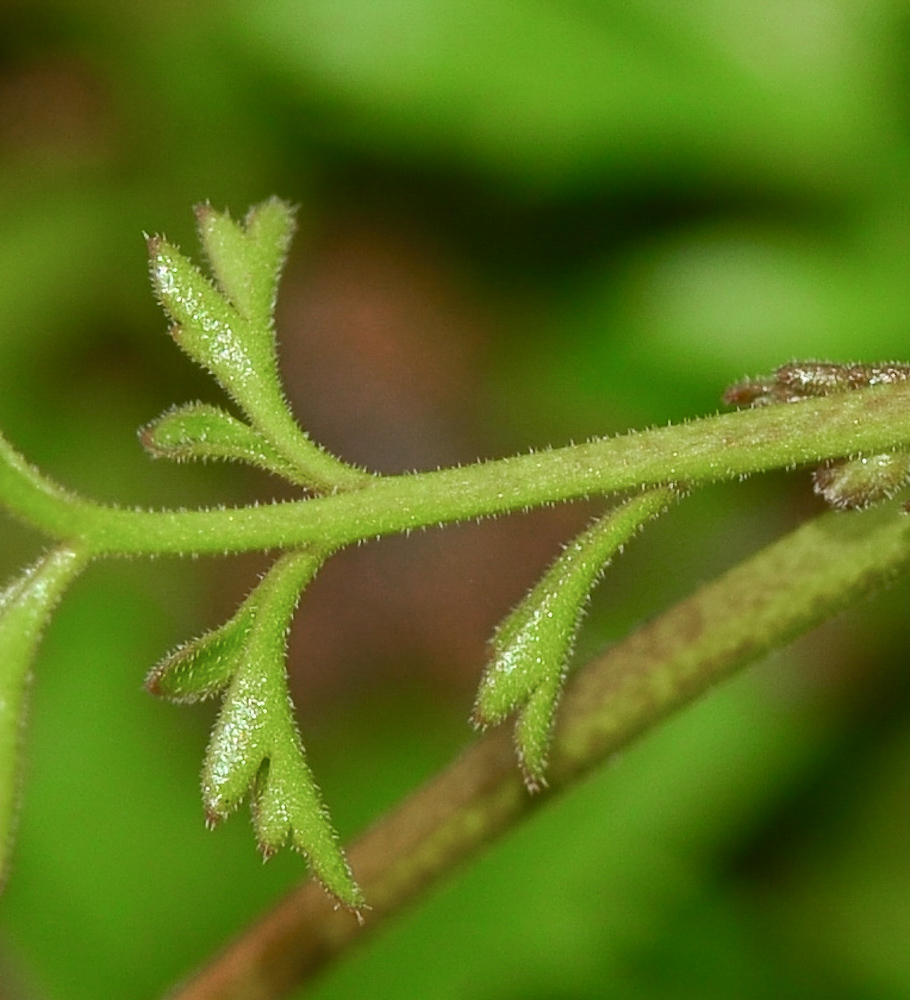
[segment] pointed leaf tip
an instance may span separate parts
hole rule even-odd
[[[564,673],[553,676],[536,688],[519,712],[515,726],[515,742],[519,763],[525,784],[529,792],[538,793],[547,787],[546,774],[556,710],[565,677]]]
[[[348,909],[357,910],[363,906],[364,899],[351,871],[298,737],[296,733],[276,748],[257,779],[253,800],[253,817],[260,848],[264,856],[271,856],[290,839],[294,848],[305,857],[314,875],[332,896]]]

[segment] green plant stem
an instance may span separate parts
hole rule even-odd
[[[350,863],[372,907],[361,929],[349,914],[336,911],[320,886],[310,881],[294,892],[188,984],[171,995],[174,1000],[276,1000],[315,976],[362,936],[412,900],[426,893],[439,879],[558,792],[737,669],[830,616],[859,597],[869,593],[910,566],[910,520],[891,508],[852,514],[828,514],[806,524],[702,588],[587,665],[568,684],[554,735],[547,793],[529,797],[515,768],[510,733],[502,727],[482,737],[449,767],[372,828],[349,850]]]
[[[328,543],[333,546],[418,527],[486,516],[549,503],[655,484],[691,485],[863,452],[885,451],[910,444],[910,382],[871,388],[803,402],[729,413],[687,423],[441,471],[373,478],[367,486],[301,501],[200,511],[145,511],[106,507],[77,497],[42,476],[0,438],[0,503],[35,527],[59,538],[81,538],[93,555],[223,553]]]
[[[19,744],[24,726],[25,706],[32,662],[37,646],[46,623],[63,593],[88,562],[87,554],[74,546],[64,545],[47,553],[0,592],[0,882],[5,874],[11,836],[16,817]]]

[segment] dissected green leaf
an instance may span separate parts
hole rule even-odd
[[[641,493],[599,519],[567,546],[528,595],[501,624],[493,637],[493,655],[481,681],[474,709],[474,722],[483,727],[499,722],[517,710],[521,710],[515,734],[519,758],[531,789],[542,783],[554,713],[573,647],[591,589],[608,561],[645,522],[660,513],[678,494],[668,486]]]
[[[0,594],[0,875],[6,866],[15,816],[17,788],[18,753],[23,724],[26,692],[30,668],[41,634],[50,615],[63,592],[87,562],[87,557],[73,547],[61,546],[46,555],[9,584]]]
[[[252,427],[218,407],[200,403],[192,403],[170,409],[140,431],[141,444],[154,456],[179,461],[216,459],[243,461],[279,475],[288,480],[306,485],[307,481],[294,466],[278,452],[264,436]]]
[[[243,226],[206,205],[197,210],[201,238],[213,271],[214,283],[169,241],[157,236],[148,239],[151,279],[157,298],[174,323],[171,332],[178,344],[198,363],[208,369],[240,408],[264,443],[253,447],[257,463],[284,474],[290,467],[293,481],[324,493],[368,484],[370,475],[335,458],[310,440],[291,413],[279,379],[273,315],[278,278],[293,227],[291,207],[275,198],[251,209]],[[239,441],[237,428],[222,428],[221,445],[247,450],[250,440]],[[282,456],[276,464],[272,456]]]
[[[172,652],[150,674],[146,685],[152,692],[177,701],[195,701],[223,692],[223,701],[207,748],[201,778],[203,806],[209,826],[227,817],[251,792],[251,808],[260,849],[267,858],[289,841],[307,860],[314,874],[341,903],[356,910],[364,903],[351,874],[327,810],[306,761],[289,698],[284,664],[289,623],[300,593],[315,574],[326,553],[298,551],[281,555],[229,622]]]
[[[314,576],[321,562],[321,556],[306,552],[290,552],[280,557],[245,601],[238,612],[222,629],[209,634],[215,638],[204,648],[216,657],[224,649],[229,653],[229,681],[207,750],[202,773],[202,796],[207,818],[211,824],[229,815],[247,794],[264,763],[287,744],[294,745],[297,739],[289,709],[284,665],[287,629],[301,590]]]
[[[197,206],[196,215],[201,239],[216,282],[240,314],[260,328],[271,329],[279,276],[294,230],[294,212],[286,202],[274,197],[250,209],[242,224],[231,219],[227,212],[218,212],[208,204]]]

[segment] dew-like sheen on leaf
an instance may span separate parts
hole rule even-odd
[[[272,342],[262,343],[263,338],[254,334],[252,326],[185,255],[163,238],[153,237],[148,240],[152,285],[161,304],[176,325],[171,329],[175,340],[190,357],[213,374],[228,393],[247,411],[252,396],[264,382],[277,384],[277,369]],[[265,336],[271,337],[269,326]]]
[[[364,903],[354,880],[318,788],[306,761],[288,693],[284,664],[288,626],[301,591],[314,576],[326,553],[298,551],[282,554],[228,623],[175,650],[148,676],[147,687],[155,693],[177,701],[195,701],[223,692],[223,700],[206,752],[201,779],[203,806],[209,826],[229,816],[249,793],[254,825],[263,855],[269,857],[288,841],[305,857],[313,873],[338,901],[357,911]]]
[[[161,305],[172,320],[171,334],[184,351],[212,374],[242,412],[258,441],[251,441],[249,432],[241,440],[239,428],[222,426],[210,450],[204,450],[190,428],[184,427],[187,436],[178,441],[181,456],[228,457],[251,461],[315,491],[332,492],[341,487],[360,487],[370,482],[370,475],[341,461],[314,444],[298,424],[286,401],[279,374],[273,314],[279,275],[293,228],[292,209],[279,199],[271,199],[250,210],[242,226],[206,204],[197,209],[200,236],[211,268],[211,280],[169,241],[157,236],[148,239],[151,282]],[[152,440],[163,429],[149,431]]]

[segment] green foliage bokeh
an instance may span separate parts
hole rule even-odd
[[[910,119],[907,101],[910,18],[894,0],[695,4],[441,0],[273,0],[144,5],[48,0],[5,4],[0,19],[0,423],[21,450],[60,480],[99,498],[135,505],[241,502],[273,487],[234,468],[175,469],[147,461],[132,432],[170,404],[211,392],[169,341],[146,281],[142,231],[160,231],[194,252],[189,206],[208,199],[237,213],[274,192],[300,205],[301,237],[291,265],[304,275],[336,235],[367,230],[378,260],[407,242],[411,261],[434,261],[432,280],[415,263],[414,284],[442,282],[469,315],[471,384],[449,444],[419,452],[428,465],[665,422],[712,411],[725,384],[795,357],[907,361],[910,265]],[[739,679],[538,818],[324,980],[313,997],[527,998],[900,998],[910,981],[908,689],[903,648],[907,586],[900,586]],[[71,999],[158,995],[295,882],[303,866],[284,856],[262,869],[240,816],[213,835],[204,832],[195,781],[209,719],[153,702],[140,689],[146,668],[177,641],[213,625],[255,576],[247,563],[226,588],[223,567],[173,562],[96,567],[65,602],[36,666],[18,851],[0,913],[0,984],[18,982],[24,997]],[[474,677],[370,676],[369,656],[356,679],[321,707],[302,705],[311,760],[344,834],[350,837],[464,745]],[[649,531],[609,573],[580,646],[588,654],[816,509],[803,478],[780,476],[699,496]],[[438,378],[440,339],[453,335],[443,300],[423,334],[429,369],[409,341],[400,348],[418,382]],[[313,410],[335,448],[367,463],[376,431],[367,400],[356,434]],[[0,567],[5,577],[41,545],[5,518],[0,525]],[[335,345],[354,382],[336,406],[350,405],[367,344]],[[294,405],[309,427],[307,367],[287,368]],[[395,441],[385,460],[405,468],[412,452]],[[415,419],[398,433],[423,439]]]

